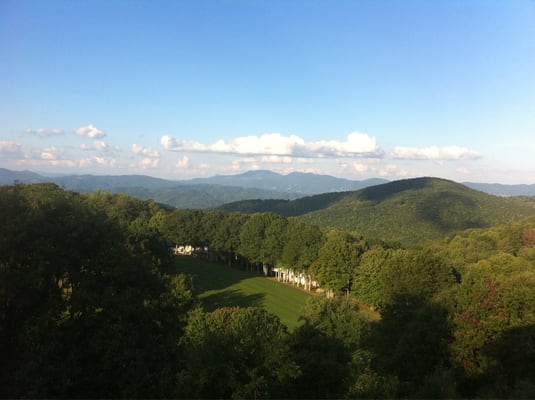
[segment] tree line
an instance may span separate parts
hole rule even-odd
[[[464,231],[425,246],[406,248],[341,230],[323,230],[296,219],[264,213],[247,216],[216,211],[170,210],[151,202],[100,192],[83,195],[63,190],[52,184],[4,186],[0,191],[0,397],[163,397],[186,398],[377,398],[407,397],[430,398],[478,397],[529,398],[535,396],[535,296],[535,218],[490,229]],[[303,313],[303,324],[291,333],[275,316],[260,308],[223,308],[210,312],[202,310],[189,277],[175,274],[169,247],[173,242],[211,248],[211,259],[246,267],[281,266],[309,273],[337,297],[312,297]],[[359,310],[363,302],[379,309],[382,318],[377,321],[368,320]]]

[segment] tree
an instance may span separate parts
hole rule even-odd
[[[415,306],[421,303],[429,301],[431,298],[447,288],[456,284],[456,278],[455,271],[444,256],[427,249],[413,249],[409,250],[394,250],[383,266],[379,274],[381,282],[381,303],[386,305],[400,302],[402,298],[413,301]]]
[[[230,214],[224,214],[218,224],[214,239],[211,245],[215,247],[218,251],[223,251],[227,253],[226,257],[228,261],[229,265],[231,265],[233,260],[237,258],[237,253],[240,248],[240,232],[248,217],[242,214],[234,213]]]
[[[292,388],[291,397],[308,398],[343,398],[348,394],[351,386],[362,363],[361,358],[366,357],[360,349],[369,334],[370,323],[361,316],[357,302],[351,297],[337,297],[335,298],[311,298],[307,303],[303,313],[304,324],[296,329],[292,336],[292,351],[294,355],[302,373],[297,379]]]
[[[192,313],[182,343],[186,367],[179,376],[179,385],[182,389],[180,396],[188,398],[265,398],[271,395],[280,395],[280,386],[297,375],[298,370],[290,356],[286,329],[275,316],[260,308],[249,307],[245,308],[222,308],[206,314],[200,310]]]
[[[273,266],[280,259],[283,247],[284,230],[286,226],[287,222],[285,218],[272,213],[258,213],[249,217],[248,221],[244,224],[240,233],[240,253],[249,260],[252,264],[261,264],[265,267],[269,265]]]
[[[360,300],[375,307],[381,307],[383,304],[382,291],[383,293],[383,282],[380,275],[382,268],[393,254],[393,250],[384,248],[380,246],[375,246],[363,254],[361,258],[360,264],[356,272],[353,284],[353,294]]]
[[[167,216],[162,228],[162,233],[165,235],[166,239],[176,244],[183,245],[202,246],[207,244],[205,238],[203,223],[203,211],[199,210],[175,210]]]
[[[399,294],[382,309],[381,320],[374,323],[371,333],[368,347],[373,355],[371,366],[373,371],[384,377],[392,376],[398,379],[396,396],[406,397],[418,392],[428,376],[434,376],[437,371],[448,369],[449,348],[452,338],[448,310],[436,302],[423,300],[420,296],[415,298],[409,294]],[[439,385],[429,397],[442,397],[446,387]]]
[[[500,273],[487,269],[472,268],[466,273],[460,286],[456,298],[457,306],[453,318],[455,340],[452,345],[452,362],[463,371],[463,394],[470,396],[478,393],[500,397],[516,391],[523,384],[523,380],[533,380],[532,372],[535,361],[533,350],[533,327],[535,323],[535,302],[532,297],[535,286],[535,270],[505,271]]]
[[[4,223],[0,229],[0,350],[3,356],[0,362],[0,394],[4,397],[144,397],[153,396],[172,397],[178,365],[176,344],[181,334],[181,320],[191,302],[191,293],[184,280],[166,275],[163,270],[168,253],[158,253],[159,240],[156,232],[144,223],[151,217],[129,212],[119,217],[110,217],[115,206],[112,201],[99,204],[93,199],[62,190],[53,184],[0,188],[0,214]],[[129,203],[120,197],[122,205]]]
[[[299,270],[307,270],[317,258],[320,247],[323,244],[324,236],[322,232],[317,226],[313,225],[307,224],[295,218],[289,218],[285,234],[283,251],[281,257],[281,262],[289,266],[295,267]]]
[[[349,294],[352,288],[353,282],[361,256],[367,248],[367,244],[361,235],[349,233],[342,231],[332,230],[327,233],[325,242],[319,251],[318,258],[313,265],[312,270],[313,274],[320,284],[331,292],[337,290],[344,290]]]

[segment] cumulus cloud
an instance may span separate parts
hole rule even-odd
[[[154,168],[158,167],[160,159],[156,158],[143,158],[138,164],[139,167],[143,169]]]
[[[106,143],[103,141],[94,141],[94,147],[99,151],[109,151],[111,147]]]
[[[387,164],[379,167],[377,172],[379,176],[387,178],[390,177],[396,177],[398,178],[405,177],[409,176],[409,172],[407,170],[403,169],[396,165],[392,164]]]
[[[145,156],[148,157],[152,157],[156,158],[160,157],[160,153],[156,150],[137,144],[132,144],[132,152],[136,154],[140,154]]]
[[[370,169],[368,164],[358,163],[353,163],[353,168],[356,172],[360,173],[364,173],[369,171],[369,169]]]
[[[25,132],[29,134],[35,135],[41,137],[46,137],[64,135],[65,133],[66,132],[60,129],[46,129],[42,128],[35,130],[28,128],[29,129],[25,129]]]
[[[89,125],[76,129],[75,132],[78,136],[95,139],[100,138],[106,136],[106,133],[92,124],[89,124]]]
[[[52,147],[45,148],[42,150],[40,155],[41,159],[46,160],[59,160],[62,156],[62,150],[60,149],[55,146],[50,146]]]
[[[183,157],[177,161],[176,166],[176,168],[185,169],[189,167],[190,163],[189,157],[185,156]]]
[[[71,157],[66,156],[63,149],[59,147],[54,146],[50,146],[42,149],[38,154],[34,154],[38,160],[42,161],[46,164],[51,166],[62,167],[75,167],[77,163],[70,158]]]
[[[234,172],[236,172],[246,170],[257,170],[261,169],[261,167],[258,163],[256,159],[253,157],[248,157],[241,159],[232,161],[231,166],[227,169]]]
[[[100,140],[95,140],[92,144],[88,144],[84,143],[80,145],[80,149],[86,151],[95,151],[106,152],[117,151],[120,149],[116,146],[112,146],[105,142]]]
[[[257,136],[238,137],[229,141],[219,140],[211,144],[205,144],[198,142],[179,139],[166,135],[161,138],[160,143],[166,150],[173,151],[214,153],[247,155],[280,156],[314,158],[353,157],[378,157],[382,156],[382,151],[378,145],[375,138],[363,133],[353,132],[347,136],[346,141],[325,140],[313,142],[307,142],[296,135],[286,136],[279,133],[274,133]]]
[[[112,158],[110,159],[105,157],[99,156],[93,156],[95,157],[90,157],[81,159],[79,162],[80,167],[89,167],[93,166],[110,167],[114,166],[117,164],[117,160],[116,160]]]
[[[264,156],[261,158],[261,162],[267,163],[284,164],[288,164],[292,162],[292,158],[287,156],[283,156],[271,155],[269,156]]]
[[[66,160],[50,160],[48,164],[52,166],[71,167],[71,168],[76,166],[76,162],[72,160],[64,159]]]
[[[445,161],[475,159],[481,158],[480,157],[479,153],[463,147],[456,146],[436,147],[438,146],[422,147],[406,147],[398,146],[393,149],[391,153],[391,157],[397,159],[422,160]]]
[[[9,158],[14,158],[21,157],[22,155],[22,148],[20,144],[14,142],[6,141],[0,141],[0,154],[2,157]]]

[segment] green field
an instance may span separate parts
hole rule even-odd
[[[234,306],[239,306],[243,307],[252,306],[262,307],[279,317],[282,323],[292,330],[300,324],[299,317],[306,300],[310,295],[298,289],[282,284],[270,279],[220,264],[213,263],[189,257],[176,257],[177,272],[192,275],[194,288],[202,302],[204,309],[208,311],[221,307]]]

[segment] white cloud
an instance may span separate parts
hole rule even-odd
[[[227,170],[235,172],[240,172],[248,170],[257,170],[261,169],[261,166],[259,165],[257,160],[253,157],[248,157],[241,159],[232,161],[231,165]]]
[[[28,128],[29,129],[25,129],[25,132],[29,134],[35,135],[41,137],[48,137],[53,136],[64,135],[65,133],[66,132],[60,129],[46,129],[42,128],[35,130]]]
[[[138,144],[132,144],[132,152],[136,154],[140,154],[145,156],[148,157],[153,157],[157,158],[160,157],[160,153],[156,150],[149,148],[143,146]]]
[[[54,146],[50,146],[52,147],[45,148],[42,150],[40,155],[41,159],[46,160],[56,160],[60,159],[62,155],[62,151],[58,148]]]
[[[37,156],[37,160],[44,161],[46,165],[58,167],[75,167],[77,163],[68,157],[64,155],[64,151],[61,147],[52,146],[42,149],[38,155],[36,154],[33,156]]]
[[[86,125],[88,126],[78,128],[75,132],[78,136],[95,139],[96,138],[100,138],[106,136],[106,133],[100,129],[99,129],[92,124]]]
[[[117,151],[120,149],[119,148],[115,146],[111,146],[105,142],[99,140],[95,140],[92,145],[86,144],[84,143],[80,145],[80,149],[86,151],[97,151],[104,152]]]
[[[368,164],[358,163],[353,163],[353,168],[356,172],[360,173],[364,173],[369,171],[369,166]]]
[[[22,148],[20,144],[14,142],[6,141],[0,141],[0,154],[2,157],[9,158],[17,158],[22,156]]]
[[[106,167],[112,167],[116,165],[117,164],[117,160],[112,158],[108,158],[100,156],[93,156],[95,157],[90,157],[81,159],[79,162],[80,167],[89,167],[93,166]]]
[[[158,167],[160,159],[156,158],[143,158],[138,164],[139,167],[143,169],[154,168]]]
[[[379,157],[383,154],[377,143],[375,138],[363,133],[353,132],[347,136],[347,140],[345,142],[333,141],[326,141],[312,142],[305,145],[304,151],[303,155],[325,157],[351,157],[356,156]]]
[[[160,143],[166,150],[173,151],[217,153],[248,155],[281,156],[316,158],[355,157],[380,157],[383,153],[377,144],[375,138],[362,133],[355,132],[348,135],[346,141],[325,140],[314,142],[306,142],[301,138],[295,135],[285,136],[279,133],[274,133],[257,136],[238,137],[229,141],[219,140],[212,144],[205,144],[198,142],[179,139],[166,135],[161,138]]]
[[[49,163],[49,165],[53,166],[70,167],[74,167],[76,166],[76,162],[72,160],[50,160]]]
[[[92,159],[90,158],[82,158],[84,159],[80,159],[79,164],[82,167],[87,167],[92,165]]]
[[[380,167],[379,167],[377,172],[379,176],[387,178],[389,177],[392,178],[396,178],[407,177],[409,174],[408,170],[402,169],[396,165],[392,164],[387,164]]]
[[[110,150],[110,146],[106,143],[103,141],[94,141],[94,145],[95,149],[99,150],[100,151],[106,151]]]
[[[466,148],[457,146],[453,146],[439,147],[435,146],[425,147],[408,147],[398,146],[393,149],[391,153],[391,157],[397,159],[423,160],[446,161],[468,159],[477,159],[481,156],[476,152]]]
[[[264,156],[261,158],[261,162],[267,163],[284,164],[288,164],[292,162],[292,157],[272,155],[270,156]]]
[[[190,163],[189,157],[185,156],[178,160],[176,164],[176,168],[185,169],[189,167]]]

